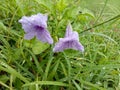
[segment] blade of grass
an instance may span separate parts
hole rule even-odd
[[[120,68],[120,65],[118,64],[110,64],[106,65],[108,64],[104,65],[96,65],[88,64],[87,66],[83,68],[84,71],[88,70],[91,71],[96,70],[109,69],[110,70],[111,69],[115,69]]]
[[[48,74],[50,67],[51,64],[53,60],[53,54],[52,49],[53,51],[53,44],[51,47],[50,56],[48,61],[47,66],[45,70],[45,71],[42,81],[43,79],[43,81],[47,79]]]
[[[102,9],[98,17],[94,23],[97,23],[100,18],[102,15],[104,11],[107,4],[108,0],[106,0]]]
[[[77,80],[84,84],[95,88],[98,90],[106,90],[106,89],[98,86],[98,85],[90,83],[90,82],[85,81],[81,79],[79,80]]]
[[[90,32],[89,34],[100,36],[101,36],[115,43],[116,45],[117,43],[115,40],[108,36],[104,34],[100,33]]]
[[[1,85],[9,89],[11,89],[9,86],[4,83],[0,81],[0,85]]]
[[[68,87],[68,84],[60,82],[54,81],[35,81],[37,82],[27,83],[29,84],[24,84],[22,87],[34,85],[38,84],[39,85],[51,85],[64,86]]]
[[[21,65],[16,62],[15,62],[18,67],[25,72],[28,73],[29,77],[30,75],[32,79],[35,77],[32,73],[27,70],[26,68],[22,67],[22,65]]]
[[[54,77],[59,65],[60,60],[59,60],[54,64],[56,64],[53,68],[51,72],[48,77],[48,80],[53,78]]]
[[[81,85],[78,85],[73,79],[72,81],[76,87],[77,89],[78,90],[82,90],[80,86]]]
[[[60,61],[60,64],[63,70],[64,75],[67,76],[67,71],[64,64]]]
[[[27,50],[32,56],[34,60],[38,70],[39,71],[37,72],[42,74],[43,72],[42,67],[40,67],[39,63],[36,57],[33,53],[33,52],[26,48],[24,49]]]
[[[14,76],[15,76],[26,83],[30,83],[29,82],[27,79],[27,78],[24,77],[14,69],[5,63],[1,61],[3,60],[0,60],[0,70],[6,71],[8,73],[13,74],[14,72]]]
[[[68,79],[69,83],[69,90],[71,86],[71,65],[69,60],[64,52],[63,53],[64,57],[68,65],[68,75],[69,81]]]

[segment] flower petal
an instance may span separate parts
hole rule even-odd
[[[29,16],[31,17],[24,16],[18,21],[22,24],[22,28],[26,31],[24,32],[28,32],[34,29],[34,26],[38,25],[36,26],[41,26],[45,28],[47,28],[47,18],[48,16],[44,14],[42,14],[38,13],[40,14]]]
[[[62,38],[60,38],[59,42],[55,44],[55,47],[53,48],[53,52],[61,52],[68,47],[67,46],[66,44],[65,46],[64,39]]]
[[[74,39],[79,41],[79,37],[78,32],[74,31],[73,30],[71,37],[70,38]]]
[[[47,25],[47,18],[48,18],[47,14],[42,14],[38,13],[38,14],[30,16],[31,17],[23,16],[19,21],[22,25],[22,27],[26,33],[24,37],[24,38],[30,40],[28,39],[32,39],[35,35],[37,38],[37,39],[41,40],[43,42],[47,42],[51,44],[53,43],[53,41],[52,37],[51,37],[49,32],[48,31],[47,29],[46,31]]]
[[[19,21],[22,25],[22,27],[26,33],[29,32],[31,32],[34,28],[33,24],[31,23],[31,19],[25,16],[23,16]]]
[[[36,35],[36,33],[31,31],[31,32],[26,33],[24,37],[24,39],[30,40],[31,39]]]
[[[46,14],[42,14],[38,13],[37,15],[32,15],[31,18],[33,20],[33,24],[47,28],[47,20],[48,16]]]
[[[83,52],[84,50],[84,48],[79,41],[73,39],[73,41],[71,38],[71,40],[67,38],[61,38],[57,44],[56,42],[54,49],[53,47],[53,52],[60,52],[64,50],[65,49],[71,49],[78,50]]]
[[[79,36],[77,32],[76,31],[72,31],[72,27],[71,24],[68,24],[66,31],[65,37],[64,38],[60,38],[58,42],[57,44],[56,42],[54,49],[53,47],[53,52],[60,52],[64,50],[65,49],[71,49],[78,50],[83,52],[84,51],[84,47],[82,45],[79,41]]]
[[[73,42],[72,43],[72,47],[70,48],[77,50],[84,52],[84,48],[80,42],[79,41],[75,41]]]
[[[73,38],[79,41],[79,36],[77,32],[76,31],[72,31],[72,27],[70,23],[69,23],[66,29],[66,32],[65,37]]]
[[[65,37],[69,37],[73,34],[72,29],[72,28],[71,24],[68,24],[66,30],[66,32]]]
[[[37,32],[36,36],[38,40],[41,40],[43,42],[48,42],[50,44],[54,43],[53,42],[52,36],[51,38],[49,31],[48,33],[48,30],[44,29],[45,30],[37,31]]]

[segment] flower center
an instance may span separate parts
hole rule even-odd
[[[37,30],[43,30],[45,29],[41,26],[36,25],[36,26],[33,27]]]

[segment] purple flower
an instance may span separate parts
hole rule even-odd
[[[66,31],[65,37],[64,38],[60,38],[58,42],[56,43],[54,49],[53,47],[53,52],[61,52],[65,49],[71,49],[78,50],[83,52],[84,51],[84,47],[82,45],[79,41],[79,36],[77,32],[76,31],[72,31],[72,27],[71,24],[68,24]]]
[[[26,34],[25,34],[24,38],[28,40],[29,40],[35,37],[35,35],[37,39],[43,42],[48,42],[50,44],[54,43],[53,42],[53,40],[51,36],[50,35],[49,31],[47,29],[47,18],[48,16],[44,14],[40,14],[40,13],[36,15],[32,15],[31,17],[23,16],[19,21],[22,25],[22,27],[24,30]]]

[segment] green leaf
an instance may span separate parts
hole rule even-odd
[[[0,81],[3,81],[1,82],[6,83],[9,79],[10,78],[6,75],[0,75]]]
[[[24,40],[24,45],[29,48],[32,48],[33,53],[35,54],[39,54],[46,50],[49,46],[49,45],[50,44],[44,43],[40,41],[35,38],[34,38],[30,40]]]
[[[78,20],[79,20],[83,23],[87,22],[89,19],[94,18],[96,17],[94,15],[90,10],[86,9],[80,9],[81,12],[78,16]]]
[[[35,0],[37,3],[44,7],[48,10],[51,10],[52,6],[52,4],[51,0]]]
[[[24,40],[23,42],[25,47],[32,48],[33,44],[34,46],[35,39],[30,39],[32,40]]]
[[[93,33],[88,33],[91,34],[95,35],[100,36],[109,40],[110,41],[115,42],[113,43],[118,44],[115,40],[110,37],[106,35],[105,34],[92,32]]]
[[[52,69],[50,73],[48,79],[49,77],[49,80],[53,78],[55,75],[57,71],[60,61],[61,60],[58,60]]]
[[[36,84],[41,85],[51,85],[64,86],[68,86],[68,84],[62,82],[52,81],[35,81],[37,82],[28,83],[23,85],[23,87],[27,86],[36,85]]]
[[[0,81],[0,85],[1,85],[9,89],[10,90],[12,89],[7,85],[4,83]],[[6,90],[7,90],[7,89],[6,88]]]
[[[83,14],[90,17],[94,18],[95,17],[93,13],[89,10],[87,9],[83,9],[82,11],[82,15]]]
[[[67,5],[68,4],[64,1],[66,0],[59,0],[57,3],[56,8],[61,12],[64,10]]]
[[[64,17],[72,18],[76,18],[77,14],[78,16],[79,10],[80,7],[72,6],[68,8],[67,8],[64,14]]]
[[[76,80],[72,80],[77,89],[78,90],[82,90],[79,84],[74,81]]]
[[[33,45],[32,44],[32,49],[34,54],[39,54],[46,50],[49,46],[49,44],[40,42],[40,41],[36,39]]]
[[[0,61],[0,70],[6,71],[8,73],[13,74],[14,72],[14,76],[18,78],[26,83],[30,82],[27,80],[28,79],[24,77],[18,72],[10,66],[2,61],[1,59]]]
[[[86,22],[86,18],[84,14],[80,14],[78,17],[79,20],[83,23],[85,23]]]
[[[6,26],[0,21],[0,30],[6,30]]]

